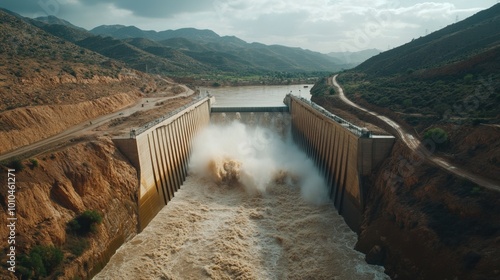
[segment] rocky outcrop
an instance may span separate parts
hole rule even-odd
[[[37,245],[53,245],[63,249],[66,260],[58,270],[59,275],[64,279],[86,279],[104,264],[118,246],[136,234],[137,230],[137,175],[135,170],[119,152],[109,138],[100,138],[95,140],[76,144],[59,151],[36,158],[38,165],[16,172],[17,190],[16,194],[17,220],[16,252],[18,256]],[[88,242],[88,247],[79,256],[72,252],[71,235],[66,228],[67,223],[84,210],[95,210],[103,216],[103,222],[97,227],[97,231],[85,238]],[[6,184],[1,184],[0,203],[3,209],[0,213],[0,220],[7,221],[6,207],[7,195]],[[8,236],[7,228],[4,226],[0,228],[0,236]],[[7,182],[5,169],[0,176],[3,183]],[[14,276],[5,274],[0,279],[14,279]],[[5,264],[5,254],[1,255],[0,260]],[[2,240],[2,248],[8,245]],[[26,161],[25,165],[30,166]]]
[[[0,113],[0,154],[19,147],[30,144],[63,131],[72,126],[105,114],[111,113],[134,103],[140,97],[136,94],[130,93],[120,93],[108,97],[104,97],[91,101],[86,101],[74,104],[60,105],[50,105],[27,107],[19,108]]]
[[[500,260],[500,194],[480,187],[426,163],[420,159],[401,143],[397,141],[390,156],[366,184],[366,206],[357,249],[367,254],[367,261],[376,264],[384,265],[388,274],[395,279],[498,279],[500,275],[498,267]]]

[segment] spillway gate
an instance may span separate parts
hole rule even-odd
[[[394,142],[394,137],[373,135],[367,130],[353,125],[339,117],[331,114],[319,106],[302,98],[289,95],[284,100],[285,106],[273,107],[235,107],[227,108],[210,106],[214,103],[213,97],[200,98],[177,110],[143,126],[132,130],[129,137],[113,138],[116,145],[137,169],[139,182],[138,197],[139,227],[141,231],[167,203],[174,197],[175,193],[181,186],[187,176],[188,162],[191,151],[191,142],[196,133],[211,122],[228,121],[238,119],[244,122],[268,122],[272,119],[278,119],[290,132],[295,142],[312,158],[324,177],[329,189],[330,198],[351,228],[358,229],[360,224],[364,205],[363,188],[363,177],[369,175],[376,166],[389,154]]]

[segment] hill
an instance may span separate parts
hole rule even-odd
[[[361,51],[353,52],[332,52],[328,53],[328,55],[338,60],[338,64],[342,64],[354,67],[360,64],[370,58],[380,53],[381,53],[381,51],[377,49],[370,49]]]
[[[198,41],[216,41],[221,37],[211,30],[201,30],[193,28],[183,28],[176,30],[167,30],[158,32],[153,30],[148,31],[142,30],[134,26],[112,25],[101,25],[89,31],[96,35],[110,36],[117,39],[139,38],[143,38],[155,41],[160,41],[175,38],[183,38]]]
[[[175,30],[157,31],[145,31],[132,26],[111,25],[113,26],[99,26],[90,31],[94,34],[109,36],[119,39],[141,38],[158,42],[165,46],[178,51],[205,65],[210,69],[215,69],[222,72],[245,73],[251,73],[279,71],[290,72],[334,71],[342,68],[335,59],[323,54],[307,50],[276,45],[270,46],[257,43],[248,43],[234,36],[221,36],[210,30],[202,30],[191,28],[186,28]],[[152,49],[150,42],[148,46],[140,45],[135,46],[149,52],[153,49],[156,54],[167,52],[156,46]]]
[[[490,51],[494,53],[498,52],[500,37],[500,31],[498,27],[500,23],[500,5],[497,4],[491,8],[480,12],[464,20],[448,26],[424,37],[421,37],[401,46],[373,57],[357,67],[356,70],[372,75],[391,75],[403,73],[410,71],[421,71],[423,72],[453,64],[458,66],[460,62],[468,61],[472,62],[477,74],[481,72],[477,64],[487,63],[487,60],[480,56]],[[464,74],[471,71],[469,65],[462,65],[466,67],[460,67],[450,72],[441,73],[445,75],[454,74]],[[482,58],[485,60],[476,62],[476,60]]]
[[[238,81],[242,77],[248,77],[253,80],[257,77],[267,77],[268,82],[275,83],[289,82],[293,78],[302,80],[317,76],[321,72],[330,72],[346,68],[338,59],[319,53],[307,50],[276,45],[270,46],[258,43],[248,43],[234,36],[221,36],[210,30],[201,30],[193,28],[184,28],[176,30],[154,31],[145,31],[133,26],[113,25],[103,25],[95,28],[89,32],[66,21],[52,16],[33,19],[18,17],[53,35],[82,47],[123,63],[129,67],[140,71],[179,77],[188,76],[195,76],[218,80],[223,83],[227,80]]]
[[[498,89],[500,58],[500,3],[488,9],[480,12],[462,21],[446,27],[427,36],[419,38],[399,47],[372,57],[352,70],[340,76],[342,82],[346,84],[348,93],[356,94],[370,104],[402,114],[403,118],[411,125],[418,125],[422,121],[416,113],[439,120],[444,119],[458,119],[476,123],[497,123],[500,117],[500,96]]]
[[[369,59],[353,69],[341,72],[338,79],[349,99],[373,112],[390,118],[403,128],[408,139],[418,138],[428,153],[413,152],[398,138],[390,156],[367,181],[367,203],[357,249],[369,255],[375,251],[381,252],[380,264],[384,265],[386,273],[392,277],[404,279],[451,279],[457,276],[472,279],[497,279],[499,274],[495,270],[499,259],[498,240],[499,227],[495,200],[499,192],[490,190],[454,174],[451,170],[465,170],[498,186],[500,170],[500,98],[499,87],[500,73],[500,3],[466,19],[389,51],[384,52]],[[336,94],[331,94],[327,81],[323,80],[313,87],[324,96],[313,96],[313,100],[325,108],[351,118],[358,118],[360,122],[370,122],[386,127],[383,122],[342,102]],[[429,158],[448,163],[451,168],[438,168],[434,163],[430,164]],[[373,236],[384,236],[384,241],[379,240]],[[446,260],[447,264],[442,266],[442,260]]]
[[[0,105],[0,111],[32,105],[55,104],[69,102],[74,99],[71,95],[75,91],[59,96],[55,93],[48,94],[51,88],[48,84],[63,84],[67,81],[79,78],[83,79],[95,77],[102,77],[117,78],[124,66],[116,63],[111,63],[108,58],[77,46],[43,31],[10,14],[0,11],[0,38],[2,42],[0,46],[0,93],[3,101]],[[47,84],[38,84],[45,80]]]
[[[430,148],[441,156],[454,163],[486,177],[494,179],[500,171],[500,140],[497,136],[500,125],[500,72],[500,28],[500,3],[466,19],[394,49],[380,54],[369,59],[355,68],[340,74],[338,79],[350,99],[365,107],[389,117],[416,134],[423,141],[431,139],[437,130],[445,141]],[[315,88],[319,89],[324,94],[329,92],[327,87],[318,84]]]
[[[82,31],[87,32],[87,30],[83,28],[77,26],[65,20],[58,18],[54,16],[50,15],[51,16],[38,17],[34,20],[45,23],[49,25],[61,25],[66,26],[70,28],[76,29]]]
[[[88,120],[117,110],[136,102],[141,95],[157,90],[165,81],[131,69],[124,64],[55,36],[48,33],[18,15],[0,10],[0,92],[0,153],[28,144],[58,133],[72,126]],[[70,28],[72,31],[77,29],[58,24],[50,25],[37,21],[38,26]]]

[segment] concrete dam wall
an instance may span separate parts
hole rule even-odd
[[[140,128],[132,130],[129,138],[115,138],[114,142],[122,152],[138,170],[139,182],[138,196],[139,222],[140,230],[144,229],[147,225],[166,204],[174,197],[174,193],[178,190],[186,178],[191,147],[190,143],[197,131],[209,124],[211,99],[206,97],[195,101],[175,111]]]
[[[358,230],[360,225],[364,207],[363,184],[363,177],[369,175],[389,154],[396,139],[392,136],[384,136],[374,135],[369,131],[351,124],[343,119],[328,112],[321,107],[307,100],[290,95],[285,98],[285,102],[288,106],[291,115],[292,135],[294,140],[314,161],[316,165],[325,178],[329,189],[330,198],[349,226],[354,230]]]
[[[285,99],[286,106],[278,107],[260,107],[256,108],[244,107],[232,108],[210,107],[214,100],[208,97],[202,98],[164,117],[132,131],[130,137],[114,139],[115,143],[137,169],[139,178],[138,202],[140,230],[144,229],[162,208],[171,200],[186,178],[192,139],[197,132],[211,122],[221,123],[239,120],[250,125],[259,125],[272,128],[283,135],[291,133],[295,142],[313,159],[328,185],[330,197],[351,228],[358,229],[360,224],[364,206],[363,187],[363,176],[368,175],[389,153],[394,142],[394,136],[375,136],[365,129],[357,127],[329,113],[320,107],[304,99],[288,95]]]

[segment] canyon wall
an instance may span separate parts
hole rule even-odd
[[[81,142],[53,153],[41,155],[35,158],[37,165],[24,162],[26,167],[21,171],[16,171],[16,202],[17,208],[16,247],[18,270],[21,263],[20,256],[37,245],[54,246],[62,249],[64,253],[64,261],[50,277],[60,276],[65,279],[85,279],[90,277],[102,267],[121,244],[135,235],[138,229],[137,216],[137,172],[120,153],[109,138],[99,138],[93,140]],[[96,231],[87,236],[75,238],[74,234],[68,232],[67,223],[85,210],[94,210],[101,214],[103,218]],[[0,176],[1,183],[0,196],[1,207],[0,220],[7,221],[7,171],[2,168]],[[0,279],[15,279],[14,275],[8,275],[5,266]],[[3,226],[0,229],[0,236],[7,237],[9,233],[7,227]],[[78,246],[82,247],[82,242],[86,244],[86,249],[79,253],[75,253]],[[7,238],[0,240],[4,253],[7,246]],[[2,263],[6,264],[6,254],[1,254],[0,259]],[[81,243],[74,241],[84,239]]]
[[[390,156],[370,178],[366,192],[366,204],[357,249],[367,254],[367,259],[370,263],[384,265],[388,274],[397,279],[498,279],[500,275],[498,265],[500,258],[500,194],[483,188],[422,161],[404,145],[397,141]]]
[[[99,98],[95,100],[82,102],[74,104],[58,105],[47,105],[18,108],[0,113],[0,154],[27,145],[56,134],[62,132],[70,127],[97,117],[108,114],[133,104],[140,96],[136,93],[120,93],[111,96]]]

